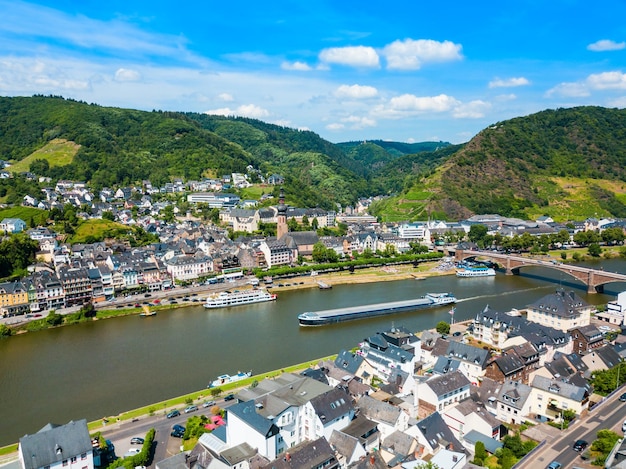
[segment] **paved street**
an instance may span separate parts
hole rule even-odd
[[[575,467],[586,468],[594,468],[589,461],[585,461],[580,454],[572,449],[573,443],[579,439],[585,440],[591,444],[596,438],[597,432],[602,429],[614,430],[617,434],[622,435],[622,424],[626,418],[626,403],[620,402],[618,398],[626,388],[622,387],[580,419],[575,421],[569,428],[561,433],[558,429],[553,429],[545,424],[541,424],[541,427],[547,427],[545,432],[546,444],[529,458],[525,463],[526,467],[540,468],[545,467],[551,462],[556,460],[562,464],[564,469],[571,469]]]

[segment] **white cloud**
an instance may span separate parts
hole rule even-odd
[[[515,87],[529,85],[530,81],[523,77],[517,77],[515,78],[504,79],[496,78],[489,83],[489,88],[510,87]]]
[[[325,128],[330,131],[340,131],[344,129],[345,127],[345,125],[340,123],[332,123],[327,125],[326,124]]]
[[[307,64],[303,62],[299,61],[291,62],[286,62],[286,61],[281,64],[281,68],[284,70],[295,71],[309,71],[313,69]]]
[[[235,109],[227,108],[222,108],[211,110],[204,111],[207,114],[213,115],[232,116],[239,116],[252,118],[257,119],[262,119],[267,117],[271,114],[267,110],[253,104],[246,105],[241,105]]]
[[[463,59],[462,58],[461,50],[462,46],[449,41],[440,42],[432,40],[419,39],[421,40],[406,39],[403,41],[397,40],[383,48],[382,53],[386,58],[387,62],[387,68],[391,69],[410,70],[415,70],[420,68],[424,63],[433,62],[443,62]]]
[[[613,71],[611,72],[605,72],[598,74],[592,74],[586,80],[590,88],[597,90],[616,89],[626,89],[626,74],[618,71]]]
[[[587,97],[590,95],[589,91],[587,87],[584,83],[571,82],[569,83],[562,83],[557,85],[546,92],[546,97],[551,97],[555,96],[564,97],[574,97],[578,98],[583,97]]]
[[[229,93],[221,93],[216,97],[222,101],[226,102],[230,102],[234,101],[234,96]]]
[[[105,21],[97,20],[78,14],[70,14],[41,5],[31,4],[24,2],[0,1],[0,9],[3,13],[2,30],[26,38],[36,38],[37,42],[64,43],[70,44],[80,51],[90,53],[94,50],[102,52],[113,52],[117,54],[129,54],[134,56],[165,57],[172,59],[202,63],[207,61],[193,54],[186,48],[187,40],[181,35],[156,34],[144,31],[133,24],[116,19]]]
[[[596,52],[608,51],[621,50],[626,48],[626,42],[617,43],[611,40],[605,40],[600,40],[587,46],[588,50]]]
[[[84,71],[78,71],[72,66],[66,67],[67,64],[36,59],[18,59],[11,57],[0,58],[0,90],[14,94],[31,93],[64,93],[78,91],[86,91],[91,89],[91,82],[90,77],[85,75]]]
[[[509,94],[502,94],[495,97],[494,100],[501,102],[503,102],[512,101],[517,99],[517,95],[511,93]]]
[[[491,104],[480,100],[477,100],[461,104],[455,108],[452,114],[454,118],[467,118],[476,119],[485,117],[485,113],[491,108]]]
[[[370,98],[378,96],[378,91],[375,87],[359,85],[342,85],[334,92],[335,96],[339,98],[362,99]]]
[[[340,120],[345,123],[350,124],[349,127],[354,130],[358,130],[369,127],[376,127],[376,121],[368,117],[356,116],[353,115]]]
[[[124,68],[121,68],[116,71],[115,76],[115,80],[119,82],[123,82],[138,81],[141,79],[141,75],[138,71]]]
[[[427,113],[436,113],[449,111],[460,105],[461,102],[450,96],[443,94],[436,96],[419,97],[411,94],[406,94],[390,99],[386,104],[377,106],[370,113],[376,117],[387,119],[399,119]]]
[[[271,122],[272,124],[284,127],[291,127],[292,125],[291,121],[287,120],[276,120]]]
[[[626,108],[626,96],[623,96],[609,101],[608,104],[609,107],[622,108]]]
[[[323,62],[329,64],[336,64],[356,67],[379,68],[379,56],[373,48],[364,46],[348,46],[350,47],[330,48],[322,50],[319,55],[319,59]]]

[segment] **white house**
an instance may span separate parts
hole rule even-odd
[[[211,258],[205,255],[199,256],[178,255],[171,258],[166,261],[167,272],[171,275],[174,280],[192,280],[204,276],[213,271],[213,264]]]
[[[377,423],[378,429],[381,435],[381,441],[396,431],[403,431],[408,428],[409,416],[404,410],[397,406],[374,398],[369,396],[363,396],[358,401],[357,405],[362,415]]]
[[[237,397],[241,402],[228,408],[226,435],[227,444],[231,446],[246,442],[253,447],[257,448],[260,455],[272,460],[292,447],[306,440],[315,440],[322,437],[328,439],[334,430],[341,430],[349,424],[354,415],[355,411],[348,394],[344,391],[327,385],[307,377],[291,374],[283,374],[277,378],[260,382],[256,387],[242,390]]]
[[[27,225],[24,221],[18,218],[4,218],[0,223],[0,230],[9,233],[19,233],[25,230]]]
[[[453,406],[464,399],[468,398],[470,394],[470,381],[458,370],[443,375],[435,376],[423,382],[417,384],[415,396],[418,409],[418,417],[425,417],[437,411],[444,412],[448,407]]]
[[[86,420],[82,419],[76,422],[72,421],[64,425],[48,424],[36,433],[20,438],[18,450],[21,469],[94,469],[93,450]]]

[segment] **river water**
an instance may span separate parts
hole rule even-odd
[[[160,313],[150,318],[130,316],[25,334],[0,341],[0,446],[16,442],[22,435],[35,432],[49,422],[62,423],[83,418],[94,420],[205,388],[217,375],[251,370],[257,374],[330,355],[355,346],[366,337],[396,324],[415,332],[434,327],[438,321],[450,321],[449,307],[430,309],[315,328],[301,328],[296,317],[302,312],[414,298],[429,292],[452,292],[457,298],[455,321],[470,319],[487,305],[499,311],[522,308],[562,286],[573,290],[591,304],[602,304],[614,299],[615,294],[626,289],[626,284],[610,284],[603,294],[587,295],[585,287],[568,276],[547,268],[533,267],[522,270],[522,275],[461,279],[451,275],[419,280],[408,280],[359,285],[338,285],[329,290],[310,289],[279,293],[278,301],[220,310],[208,310],[200,306],[186,307]],[[626,274],[626,260],[610,260],[588,266]]]

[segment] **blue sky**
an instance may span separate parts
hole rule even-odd
[[[479,2],[369,1],[210,1],[199,2],[58,0],[29,2],[0,0],[0,96],[60,95],[102,105],[147,110],[186,111],[245,116],[295,128],[310,130],[332,142],[378,139],[411,142],[439,140],[462,144],[493,123],[547,109],[585,105],[626,108],[626,1],[532,0],[518,2],[488,1]]]

